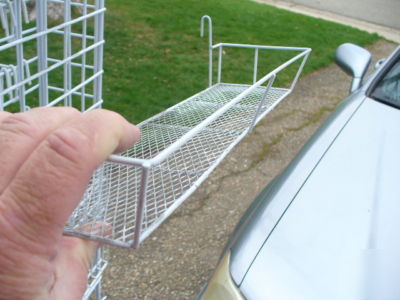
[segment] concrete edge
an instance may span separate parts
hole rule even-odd
[[[400,44],[400,30],[372,23],[367,22],[360,20],[347,17],[333,13],[303,6],[298,4],[291,3],[279,0],[252,0],[254,1],[274,6],[283,9],[302,14],[338,23],[346,25],[360,29],[370,33],[376,33],[381,36],[390,41]]]

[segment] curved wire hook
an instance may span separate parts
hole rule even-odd
[[[203,37],[204,37],[204,20],[208,20],[209,26],[209,46],[211,49],[212,45],[212,20],[210,16],[206,15],[205,15],[201,17],[200,32],[200,36]]]
[[[212,19],[208,15],[204,15],[201,19],[200,30],[200,36],[203,37],[204,35],[204,20],[208,20],[209,26],[209,85],[211,88],[212,84],[212,48],[213,44],[212,43]]]

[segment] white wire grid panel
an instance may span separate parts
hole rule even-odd
[[[257,113],[257,121],[289,93],[289,89],[271,88],[264,99],[266,87],[258,87],[221,116],[204,128],[160,163],[150,169],[147,181],[146,203],[143,209],[143,219],[141,223],[140,242],[148,236],[204,179],[237,142],[247,133]],[[82,202],[71,217],[66,228],[67,232],[107,242],[118,246],[129,247],[133,245],[138,224],[137,219],[140,199],[140,190],[143,186],[143,172],[141,167],[111,162],[107,162],[96,171]],[[141,140],[132,148],[121,155],[128,157],[133,157],[148,160],[156,157],[161,152],[177,141],[197,125],[249,88],[249,85],[237,85],[220,83],[206,90],[167,111],[139,124],[142,134]]]
[[[102,61],[104,38],[103,40],[104,14],[105,10],[103,0],[82,0],[78,1],[42,0],[38,1],[20,0],[0,0],[0,50],[1,54],[0,75],[0,110],[25,111],[32,107],[43,106],[73,106],[83,111],[89,110],[101,106],[102,101],[101,92],[103,65]],[[62,20],[48,20],[48,5],[58,6],[62,12]],[[34,10],[28,12],[28,6],[35,6]]]
[[[64,0],[39,0],[35,1],[25,0],[0,0],[0,110],[7,110],[12,112],[25,111],[38,106],[73,106],[84,112],[102,105],[102,77],[103,69],[102,60],[104,39],[103,38],[104,25],[103,21],[105,8],[103,0],[82,0],[78,1]],[[102,275],[107,263],[102,256],[102,250],[99,249],[88,277],[88,287],[83,299],[95,298],[102,299],[100,286]],[[57,8],[61,15],[60,20],[51,20],[48,16],[48,11],[50,7]]]

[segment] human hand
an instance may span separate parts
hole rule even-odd
[[[0,299],[81,299],[86,288],[88,271],[97,243],[62,235],[64,226],[68,218],[81,199],[92,173],[111,153],[125,150],[139,139],[139,130],[117,114],[106,110],[96,110],[82,114],[71,108],[36,108],[25,113],[11,114],[0,111]]]

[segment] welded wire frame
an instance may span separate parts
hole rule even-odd
[[[98,248],[94,258],[92,266],[88,274],[88,283],[87,288],[82,298],[84,300],[93,299],[99,300],[106,299],[106,297],[102,295],[101,290],[101,286],[102,276],[108,264],[107,260],[104,259],[104,250],[101,246],[100,248]]]
[[[102,61],[104,41],[103,37],[104,25],[104,0],[37,0],[35,7],[35,16],[30,19],[28,7],[30,0],[0,0],[0,110],[8,110],[14,112],[23,111],[40,106],[74,106],[83,112],[94,108],[101,107],[103,101],[101,88],[103,70]],[[99,249],[88,277],[88,286],[83,299],[94,298],[98,300],[102,299],[101,286],[102,274],[107,265],[102,254],[102,249]],[[63,20],[55,21],[48,20],[48,4],[57,4],[63,9]]]
[[[27,6],[28,0],[0,0],[0,51],[2,58],[0,69],[0,110],[26,111],[31,107],[42,106],[73,106],[83,111],[101,107],[102,101],[102,81],[103,69],[102,60],[104,40],[103,35],[105,9],[103,0],[63,0],[44,0],[36,1],[36,17],[34,21],[29,20]],[[48,3],[54,3],[63,7],[64,15],[62,21],[48,21]]]
[[[212,45],[210,37],[209,41],[210,71],[209,75],[210,87],[161,113],[139,124],[142,133],[141,140],[129,150],[119,155],[112,155],[96,172],[82,201],[71,217],[64,233],[104,242],[115,246],[136,248],[147,237],[186,199],[191,195],[238,142],[269,112],[292,91],[296,83],[311,50],[307,48],[280,47],[223,43]],[[255,51],[253,76],[253,84],[231,84],[221,82],[223,48],[249,48]],[[259,51],[284,51],[293,53],[293,57],[257,81],[258,57]],[[289,87],[275,87],[274,83],[280,72],[295,63],[300,64]],[[218,61],[217,82],[213,84],[212,71],[212,51],[218,51]]]

